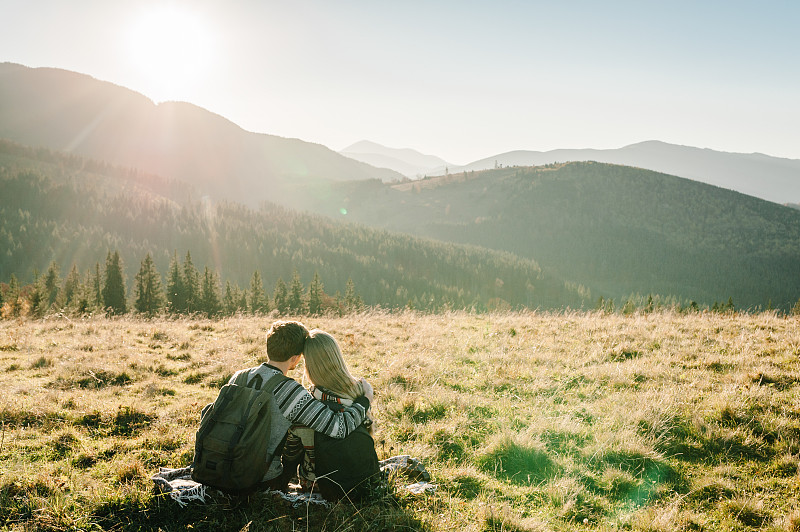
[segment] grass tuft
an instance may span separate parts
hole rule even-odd
[[[708,507],[715,505],[720,501],[732,499],[737,496],[737,491],[734,485],[727,479],[721,479],[711,478],[709,479],[699,479],[690,493],[688,493],[688,498],[692,501]]]
[[[450,461],[459,462],[465,460],[465,448],[463,443],[457,435],[446,429],[439,429],[432,434],[427,441],[436,448],[437,459],[444,461]]]
[[[156,331],[152,333],[151,339],[154,341],[160,342],[164,342],[169,341],[170,338],[168,334],[164,331]]]
[[[787,532],[800,532],[800,510],[794,510],[785,516],[778,525],[779,528]]]
[[[137,410],[131,407],[126,406],[119,408],[112,422],[111,434],[121,436],[129,436],[137,434],[148,427],[157,416],[145,413]]]
[[[443,402],[434,402],[418,401],[416,398],[410,397],[400,404],[398,409],[393,410],[390,415],[398,420],[406,420],[416,424],[422,424],[437,420],[443,419],[447,414],[450,406]]]
[[[42,356],[37,359],[31,364],[31,369],[40,369],[47,368],[53,366],[53,361],[45,356]]]
[[[486,488],[486,483],[475,475],[463,474],[459,474],[451,479],[442,479],[441,484],[443,489],[455,496],[465,499],[471,500],[477,498]]]
[[[766,512],[762,501],[752,499],[752,498],[737,497],[733,499],[725,502],[725,509],[730,516],[746,526],[755,528],[759,528],[768,523],[771,519],[770,513]]]
[[[526,439],[521,442],[510,435],[504,434],[496,438],[476,460],[476,463],[480,469],[495,476],[517,484],[530,485],[552,477],[558,473],[560,468],[547,452],[545,446],[539,442]]]
[[[133,378],[126,372],[117,372],[102,370],[92,371],[90,370],[86,376],[80,377],[69,377],[59,376],[49,387],[64,390],[68,390],[73,388],[88,389],[97,389],[104,388],[108,386],[123,386],[133,382]]]
[[[52,449],[52,460],[59,460],[69,456],[80,442],[74,431],[68,429],[52,440],[49,444]]]
[[[767,471],[771,475],[781,478],[788,478],[800,476],[800,458],[793,454],[786,454],[775,458],[769,463]]]
[[[145,472],[143,464],[137,460],[133,460],[118,466],[116,470],[116,481],[123,484],[134,482],[145,478]]]
[[[203,381],[208,375],[207,373],[199,372],[192,372],[185,376],[183,380],[184,383],[191,385],[196,384],[204,382]]]

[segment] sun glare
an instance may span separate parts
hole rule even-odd
[[[186,99],[185,94],[196,84],[202,82],[209,71],[214,51],[213,38],[208,26],[199,14],[173,5],[159,6],[143,12],[133,20],[127,35],[126,48],[132,67],[139,71],[143,79],[143,90],[153,99],[157,101]]]

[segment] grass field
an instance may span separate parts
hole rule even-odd
[[[422,459],[438,486],[437,493],[415,497],[397,489],[373,504],[336,506],[332,511],[289,507],[263,495],[180,508],[153,493],[150,477],[160,466],[179,467],[190,463],[200,410],[235,370],[262,361],[269,318],[237,318],[221,320],[51,319],[0,322],[0,421],[0,526],[5,530],[455,530],[488,531],[559,530],[800,530],[800,321],[775,315],[675,314],[669,312],[626,316],[599,313],[474,315],[461,313],[439,315],[372,313],[341,317],[300,318],[309,326],[322,328],[337,337],[354,374],[366,376],[376,389],[377,446],[379,458],[406,453]]]

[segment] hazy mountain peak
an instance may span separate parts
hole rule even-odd
[[[415,177],[431,173],[434,169],[451,166],[448,162],[436,156],[424,154],[418,151],[407,148],[390,148],[368,140],[362,140],[341,150],[341,154],[356,160],[379,167],[389,168],[409,177]]]
[[[340,152],[363,153],[368,153],[373,152],[375,153],[385,151],[391,149],[371,141],[365,140],[361,140],[347,147],[340,150]]]

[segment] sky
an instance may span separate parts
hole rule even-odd
[[[544,151],[561,148],[616,148],[649,139],[712,149],[800,159],[800,2],[791,1],[546,1],[222,0],[0,0],[0,60],[36,67],[55,67],[79,72],[141,92],[155,102],[174,100],[190,102],[227,118],[247,130],[319,143],[338,151],[362,139],[437,156],[453,164],[463,164],[513,150]]]

